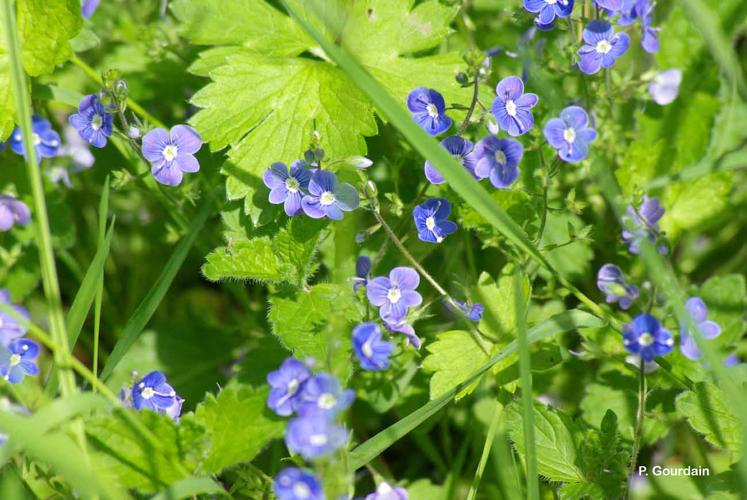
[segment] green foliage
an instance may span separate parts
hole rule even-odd
[[[477,288],[478,301],[483,304],[485,309],[483,317],[479,324],[479,329],[493,336],[502,340],[514,338],[517,326],[516,309],[516,295],[513,277],[503,274],[495,281],[487,273],[483,272],[478,279]],[[529,281],[523,278],[521,294],[525,299],[524,307],[528,304],[531,288]]]
[[[707,280],[700,289],[700,296],[706,304],[708,308],[709,319],[719,324],[722,328],[722,333],[718,340],[725,345],[730,345],[741,337],[745,331],[746,326],[744,312],[747,307],[747,286],[743,275],[732,274],[723,276],[715,276]]]
[[[437,341],[427,344],[426,348],[430,354],[426,357],[422,365],[425,370],[434,373],[430,380],[430,399],[435,399],[445,393],[450,389],[465,381],[473,372],[476,366],[480,366],[488,360],[488,356],[477,343],[472,335],[465,331],[456,330],[440,333]],[[476,380],[461,390],[456,396],[457,400],[473,392],[480,380]]]
[[[687,391],[677,397],[676,404],[678,412],[684,416],[695,431],[703,435],[708,442],[717,447],[728,449],[736,454],[740,452],[742,444],[742,426],[739,418],[733,411],[723,391],[711,383],[703,382],[697,384],[693,391]]]

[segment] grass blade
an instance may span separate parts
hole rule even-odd
[[[483,375],[497,362],[518,351],[518,343],[514,340],[471,375],[468,379],[454,387],[438,398],[430,401],[396,423],[380,432],[357,447],[350,454],[350,460],[351,468],[356,469],[365,465],[449,403],[463,388],[468,386]],[[578,310],[572,310],[558,314],[528,330],[527,337],[528,345],[556,335],[583,327],[600,327],[604,325],[603,321],[588,313]]]
[[[95,378],[98,376],[98,363],[99,347],[100,325],[104,286],[104,275],[102,271],[99,281],[95,296],[94,311],[94,337],[93,348],[92,371]],[[110,178],[107,174],[99,206],[98,223],[98,246],[104,245],[106,221],[108,214]]]
[[[479,463],[466,500],[475,500],[482,476],[495,440],[495,435],[498,428],[503,407],[499,402],[497,402],[491,422],[486,437]]]
[[[222,495],[227,496],[225,489],[215,481],[207,477],[196,477],[192,476],[177,481],[169,486],[164,490],[153,497],[152,500],[166,500],[188,498],[194,498],[198,495],[208,494],[211,495]]]

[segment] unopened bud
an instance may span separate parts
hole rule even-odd
[[[369,167],[374,163],[370,159],[364,156],[354,156],[347,159],[346,162],[352,166],[357,168],[364,169]]]

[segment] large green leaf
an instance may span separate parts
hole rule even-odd
[[[456,330],[440,333],[436,342],[427,344],[426,348],[430,354],[423,361],[423,369],[430,372],[434,372],[430,381],[430,399],[435,399],[466,380],[473,372],[475,366],[479,366],[485,363],[489,357],[477,343],[472,335],[465,331]],[[477,380],[463,388],[457,395],[456,399],[463,397],[474,391],[479,381]]]
[[[736,453],[741,450],[742,442],[742,426],[739,418],[735,414],[724,393],[716,385],[706,382],[696,384],[695,389],[681,394],[676,401],[677,410],[683,415],[694,429],[705,436],[706,440],[715,446],[727,449]]]

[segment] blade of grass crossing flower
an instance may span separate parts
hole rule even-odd
[[[472,374],[467,380],[448,391],[438,398],[427,403],[389,427],[380,432],[357,447],[350,454],[350,460],[351,468],[356,469],[362,467],[447,405],[463,388],[468,386],[485,374],[495,363],[518,351],[518,345],[516,341],[512,341],[499,353],[494,356]],[[527,339],[529,344],[543,340],[558,334],[574,330],[583,327],[601,327],[606,323],[589,313],[578,310],[571,310],[558,314],[528,330]]]
[[[126,324],[120,338],[116,344],[101,374],[103,381],[110,376],[113,370],[135,341],[152,317],[168,290],[211,212],[213,204],[213,198],[212,194],[206,197],[193,220],[187,233],[177,245],[156,282],[148,292]]]
[[[519,366],[521,389],[522,420],[526,454],[526,476],[527,492],[529,500],[539,500],[539,485],[535,445],[533,397],[531,367],[531,363],[528,334],[526,326],[526,308],[523,296],[522,277],[520,269],[517,267],[513,273],[517,327],[517,335],[519,354]]]
[[[97,377],[98,371],[99,340],[100,334],[101,311],[102,307],[104,286],[104,274],[102,273],[100,277],[95,297],[94,306],[94,335],[93,350],[92,369],[94,377]],[[98,221],[98,246],[101,246],[106,238],[105,232],[108,213],[110,177],[107,174],[99,206]]]

